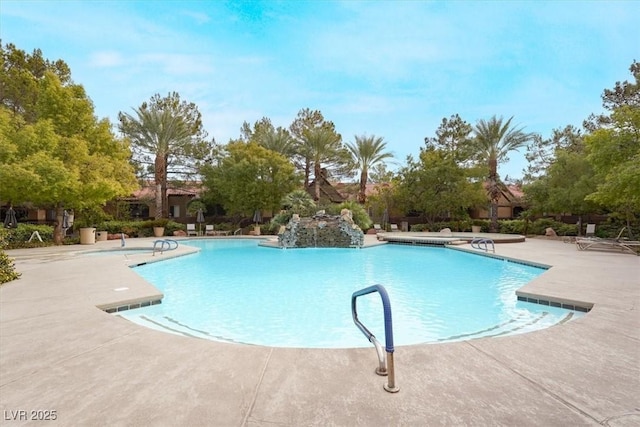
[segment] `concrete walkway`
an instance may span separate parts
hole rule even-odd
[[[82,256],[79,250],[117,248],[120,242],[100,242],[90,247],[76,246],[9,251],[23,277],[0,287],[0,425],[129,426],[432,426],[436,425],[521,426],[640,426],[640,257],[618,253],[577,250],[574,245],[543,239],[528,239],[525,243],[496,244],[496,254],[554,266],[523,289],[527,294],[594,304],[592,311],[580,319],[530,334],[453,343],[397,347],[395,355],[397,394],[389,394],[382,388],[387,379],[373,374],[377,363],[373,348],[341,350],[273,348],[214,342],[171,335],[141,327],[96,308],[155,296],[159,292],[127,266],[168,256],[135,253],[106,256]],[[136,239],[134,244],[150,248],[154,239]],[[55,422],[29,421],[36,417],[55,418]]]

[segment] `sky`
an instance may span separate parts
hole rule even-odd
[[[570,125],[578,127],[592,113],[603,112],[601,94],[618,81],[631,80],[629,66],[640,57],[640,1],[334,1],[326,0],[250,1],[0,0],[0,39],[30,53],[39,48],[47,60],[63,59],[71,68],[73,81],[84,86],[99,118],[107,117],[116,125],[119,111],[131,112],[154,95],[177,91],[183,100],[195,103],[202,114],[204,126],[210,137],[223,144],[240,136],[240,126],[268,117],[274,125],[288,128],[302,108],[321,111],[348,143],[362,135],[383,137],[399,166],[405,164],[407,155],[417,156],[426,136],[432,137],[442,120],[456,114],[471,124],[493,116],[514,117],[512,123],[548,138],[553,130]],[[509,162],[498,166],[501,177],[520,178],[526,165],[523,151],[511,154]]]

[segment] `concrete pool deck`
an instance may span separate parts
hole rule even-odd
[[[207,341],[163,333],[138,326],[95,307],[158,295],[158,291],[127,266],[136,263],[157,260],[167,255],[133,253],[108,256],[82,256],[81,250],[118,249],[120,241],[99,242],[93,246],[70,246],[8,251],[23,277],[0,287],[0,425],[36,424],[32,417],[55,414],[56,419],[43,425],[201,426],[284,426],[329,425],[341,426],[452,425],[557,426],[592,425],[621,426],[640,425],[640,257],[614,252],[578,251],[574,245],[553,240],[528,239],[523,243],[496,244],[496,254],[553,266],[521,290],[529,294],[594,304],[592,310],[580,319],[537,332],[499,338],[486,338],[463,342],[397,347],[394,353],[398,394],[389,394],[382,388],[387,379],[374,374],[377,361],[373,347],[347,350],[274,348]],[[134,239],[126,244],[152,248],[153,239]],[[415,265],[428,275],[429,265]],[[178,251],[189,252],[183,244]]]

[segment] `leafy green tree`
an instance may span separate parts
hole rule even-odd
[[[63,86],[57,76],[47,71],[40,82],[35,111],[37,119],[33,124],[26,123],[22,116],[15,114],[4,107],[0,107],[0,180],[3,184],[0,188],[0,199],[18,203],[31,203],[37,206],[55,208],[57,219],[53,240],[59,245],[62,241],[62,217],[64,208],[84,209],[102,205],[115,197],[130,194],[136,187],[135,175],[129,162],[130,150],[126,142],[116,138],[111,131],[111,126],[107,119],[98,121],[93,114],[93,106],[80,85]]]
[[[594,202],[587,200],[586,196],[595,191],[595,179],[593,169],[588,161],[585,153],[567,150],[558,150],[553,161],[546,170],[545,175],[532,183],[524,187],[527,200],[535,212],[540,213],[544,212],[567,213],[581,216],[588,213],[596,212],[599,208]]]
[[[335,132],[334,124],[325,122],[324,117],[320,111],[316,110],[312,111],[307,108],[299,111],[296,118],[290,126],[289,130],[295,141],[295,152],[294,163],[298,169],[303,171],[304,175],[304,187],[307,188],[310,182],[312,163],[311,154],[305,144],[305,138],[304,134],[312,128],[326,127]]]
[[[118,116],[119,120],[119,129],[131,142],[135,160],[146,167],[146,172],[153,174],[156,187],[156,219],[168,217],[167,195],[168,181],[170,176],[186,179],[198,175],[198,170],[210,157],[214,142],[206,140],[207,134],[202,125],[201,114],[195,104],[182,101],[178,93],[173,92],[164,97],[157,94],[134,110],[134,114],[120,112]]]
[[[203,182],[209,194],[205,197],[213,197],[219,199],[227,212],[232,215],[239,214],[249,216],[256,210],[269,210],[273,212],[280,209],[282,198],[297,187],[300,183],[294,167],[289,160],[281,155],[252,142],[233,141],[225,146],[216,165],[208,165],[202,168],[202,173],[204,178]]]
[[[622,214],[626,219],[628,227],[640,210],[640,63],[634,61],[630,67],[630,71],[633,76],[633,81],[616,82],[614,89],[606,89],[602,95],[604,108],[611,113],[607,115],[592,116],[584,125],[593,132],[584,138],[587,146],[588,158],[596,174],[597,190],[586,198],[598,203],[608,210]]]
[[[511,124],[513,117],[504,122],[502,117],[498,118],[494,116],[487,121],[480,119],[474,127],[475,141],[474,143],[478,158],[483,161],[488,165],[488,192],[491,202],[491,224],[490,229],[493,233],[498,231],[498,202],[501,192],[499,184],[498,163],[508,161],[508,153],[523,147],[533,138],[533,134],[523,132],[523,129],[514,127]]]
[[[369,180],[375,184],[388,183],[392,181],[394,177],[394,172],[387,169],[387,165],[384,163],[377,163],[370,169],[369,174]]]
[[[628,106],[637,108],[640,103],[640,63],[634,60],[629,69],[634,78],[634,82],[625,81],[623,82],[616,82],[613,89],[605,89],[602,96],[603,106],[607,111],[612,112],[621,107]],[[612,117],[606,114],[594,115],[592,114],[588,119],[584,121],[583,126],[592,133],[602,127],[606,127],[612,124]]]
[[[580,130],[571,125],[567,125],[564,129],[553,129],[551,138],[544,139],[539,135],[535,134],[530,142],[527,146],[527,151],[525,154],[528,164],[524,177],[525,181],[531,182],[543,175],[548,167],[554,162],[556,153],[561,150],[568,152],[580,153],[584,153],[584,144],[583,137]]]
[[[440,150],[448,157],[452,157],[456,163],[462,166],[470,166],[469,162],[473,157],[476,154],[472,143],[473,139],[471,135],[473,130],[472,126],[461,118],[458,114],[454,114],[449,119],[443,118],[436,132],[435,137],[425,137],[424,139],[426,148],[435,148]]]
[[[484,201],[480,182],[471,182],[468,178],[466,170],[457,165],[454,159],[443,150],[431,148],[421,150],[418,162],[409,156],[407,160],[407,165],[398,172],[399,181],[396,191],[396,197],[401,207],[406,211],[419,212],[428,223],[432,223],[442,218],[462,218],[467,216],[468,209],[478,205]]]
[[[599,129],[586,137],[586,141],[589,151],[588,159],[596,173],[597,190],[587,198],[615,211],[622,213],[627,218],[627,225],[640,211],[640,106],[625,105],[617,108],[611,116],[611,127]]]
[[[356,135],[354,143],[347,143],[346,146],[352,155],[352,160],[360,171],[359,189],[358,196],[358,202],[362,204],[366,203],[366,185],[369,180],[369,171],[375,166],[384,162],[385,159],[394,157],[390,152],[386,151],[386,143],[382,137],[370,136],[365,135],[361,136]]]
[[[0,40],[0,105],[5,106],[13,113],[21,116],[26,123],[34,123],[39,117],[37,107],[40,91],[40,83],[48,72],[53,73],[58,79],[62,86],[68,86],[71,82],[71,71],[67,64],[61,60],[51,61],[44,58],[41,49],[34,50],[32,54],[28,54],[22,50],[17,49],[15,45],[11,44],[2,45]]]

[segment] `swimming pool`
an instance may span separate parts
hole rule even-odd
[[[391,302],[396,345],[453,341],[525,332],[545,328],[581,315],[567,310],[518,301],[514,291],[542,273],[544,269],[449,249],[388,244],[366,249],[312,248],[287,250],[259,247],[255,240],[221,239],[217,240],[194,240],[183,243],[201,248],[200,253],[137,267],[133,270],[164,292],[163,304],[118,314],[139,324],[170,332],[209,339],[281,347],[346,348],[371,346],[353,323],[351,313],[351,296],[354,291],[379,283],[387,289]],[[373,294],[358,299],[358,317],[382,342],[385,337],[380,297]]]

